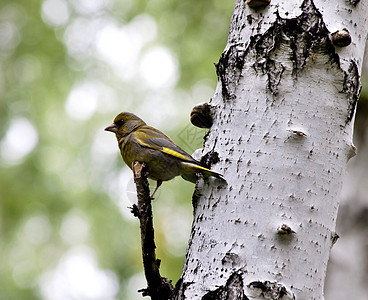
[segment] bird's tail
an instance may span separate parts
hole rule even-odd
[[[202,174],[206,177],[208,177],[212,176],[219,179],[224,182],[226,182],[226,181],[222,175],[209,169],[194,163],[184,162],[182,162],[182,168],[183,172],[182,176],[185,180],[190,181],[194,183],[196,182],[196,178],[195,174]]]

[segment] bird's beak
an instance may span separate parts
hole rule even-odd
[[[108,131],[110,131],[116,133],[118,130],[117,126],[115,125],[117,124],[112,123],[112,124],[108,126],[103,130]]]

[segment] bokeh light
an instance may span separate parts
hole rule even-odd
[[[68,2],[63,0],[45,0],[42,5],[42,14],[41,14],[44,21],[46,23],[51,26],[61,26],[67,24],[68,21],[70,16],[70,12],[68,4]]]
[[[79,246],[71,249],[64,255],[59,264],[55,270],[46,272],[41,278],[40,286],[44,299],[57,300],[64,300],[85,299],[96,300],[105,299],[107,300],[114,299],[118,291],[118,280],[113,272],[105,270],[99,268],[95,254],[91,248],[84,246]]]
[[[0,23],[0,51],[1,49],[3,55],[6,54],[6,51],[10,51],[17,47],[21,40],[21,38],[18,26],[15,23],[7,21],[4,21]]]
[[[179,77],[178,66],[177,60],[171,52],[167,49],[163,47],[155,47],[144,54],[141,61],[139,70],[144,83],[149,87],[155,89],[159,89],[172,87],[176,84]]]
[[[83,82],[85,83],[78,84],[72,89],[66,101],[65,108],[68,115],[72,118],[76,120],[84,121],[92,117],[96,110],[98,105],[98,92],[95,87],[93,83],[89,82]]]
[[[65,242],[71,245],[82,244],[87,240],[89,234],[90,228],[90,223],[87,215],[83,212],[79,210],[74,209],[66,214],[63,219],[60,229],[60,235]]]
[[[32,123],[27,119],[23,117],[19,117],[14,119],[10,122],[9,127],[7,131],[5,136],[1,142],[0,146],[1,156],[4,165],[12,165],[21,163],[24,158],[35,148],[38,142],[38,134],[36,129]]]

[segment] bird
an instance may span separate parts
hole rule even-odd
[[[223,182],[227,182],[222,175],[207,168],[200,162],[195,159],[172,141],[169,137],[159,130],[146,124],[143,120],[134,114],[129,112],[122,112],[116,116],[111,125],[108,126],[103,130],[115,133],[122,158],[126,165],[133,170],[133,164],[137,161],[146,165],[148,170],[148,178],[157,181],[157,185],[151,197],[152,199],[157,190],[161,185],[163,181],[168,181],[180,175],[186,180],[195,183],[197,179],[196,174],[202,174],[206,177],[214,177],[219,179]]]

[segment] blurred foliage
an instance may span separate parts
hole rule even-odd
[[[191,107],[211,97],[217,80],[213,63],[217,61],[225,45],[233,5],[233,1],[96,0],[92,1],[84,0],[2,0],[0,4],[0,267],[0,299],[102,299],[141,299],[135,290],[145,287],[142,271],[138,221],[131,216],[128,207],[134,201],[131,171],[124,166],[117,149],[115,138],[103,130],[120,111],[131,111],[140,115],[146,122],[162,129],[187,151],[195,150],[202,142],[203,131],[194,131],[188,120]],[[180,277],[191,221],[191,197],[194,186],[179,178],[163,185],[154,204],[154,212],[158,257],[162,259],[162,274],[175,281]],[[146,84],[137,70],[141,67],[142,57],[154,47],[168,50],[177,66],[174,72],[178,78],[170,84],[153,87]],[[104,53],[113,51],[115,43],[123,43],[118,37],[106,44],[101,37],[103,28],[123,34],[131,30],[132,34],[122,48],[133,51],[135,63],[126,62],[120,71]],[[136,31],[143,41],[138,49],[134,48]],[[99,290],[91,287],[102,285],[105,279],[107,284]],[[83,279],[89,283],[83,291]],[[85,270],[78,275],[77,266]]]

